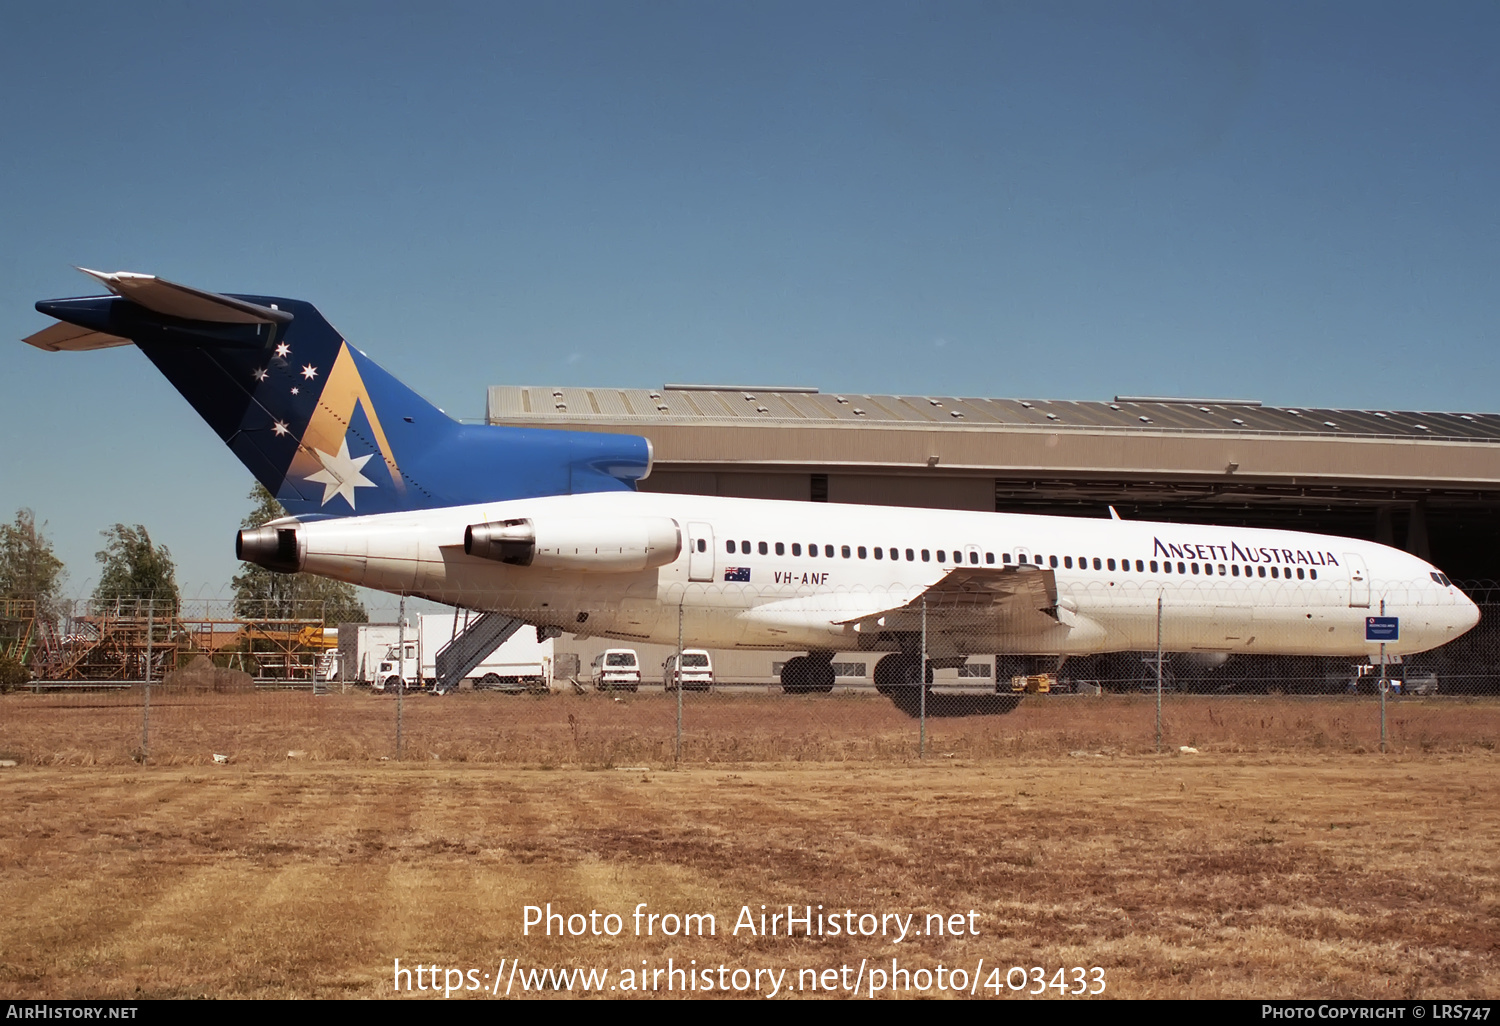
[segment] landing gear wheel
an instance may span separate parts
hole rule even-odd
[[[815,661],[810,665],[812,682],[810,690],[819,693],[830,693],[833,689],[836,678],[831,662]]]
[[[798,656],[787,661],[783,666],[780,676],[783,692],[789,694],[805,694],[812,690],[813,663],[807,656]]]
[[[874,672],[875,684],[878,692],[891,699],[896,706],[904,711],[920,708],[921,698],[919,683],[921,676],[921,660],[919,656],[903,653],[893,653],[882,658],[876,665]],[[926,668],[925,681],[929,689],[933,678],[933,671],[930,661]]]

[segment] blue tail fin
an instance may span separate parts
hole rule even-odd
[[[629,489],[650,471],[650,443],[634,436],[458,424],[350,346],[310,303],[284,298],[206,293],[142,274],[88,272],[103,282],[114,295],[40,301],[36,309],[64,322],[26,339],[46,349],[88,349],[134,342],[258,478],[293,515],[337,516],[429,508],[536,496]]]

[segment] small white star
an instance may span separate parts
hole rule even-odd
[[[278,357],[284,358],[288,356],[290,352],[290,348],[288,344],[282,343],[276,347],[275,354]]]
[[[314,379],[317,374],[317,369],[313,366],[309,364],[304,366],[302,369],[302,374],[305,379],[310,380]]]
[[[289,433],[288,427],[286,423],[281,421],[276,421],[273,425],[273,433],[278,436],[283,436]]]
[[[255,380],[263,382],[267,380],[268,374],[267,370],[264,368],[254,370],[253,375]]]
[[[299,395],[299,388],[293,387],[290,391],[292,395]]]

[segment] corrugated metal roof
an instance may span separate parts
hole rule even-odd
[[[1500,442],[1500,414],[1324,409],[1184,401],[1110,402],[905,395],[898,396],[729,389],[660,390],[529,386],[491,386],[488,391],[488,418],[491,422],[606,421],[613,423],[763,422],[784,424],[853,423],[1022,429],[1196,432],[1220,434],[1277,434],[1390,438],[1436,438],[1482,442]]]

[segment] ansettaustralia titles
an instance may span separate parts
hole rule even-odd
[[[594,908],[585,913],[554,910],[551,903],[522,906],[523,936],[719,936],[721,931],[728,936],[805,938],[814,937],[884,937],[897,944],[910,937],[979,936],[977,911],[949,912],[896,912],[829,909],[822,905],[742,905],[737,912],[722,916],[710,912],[656,911],[643,901],[628,913],[604,912]]]

